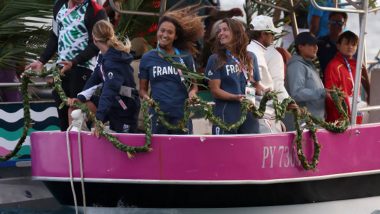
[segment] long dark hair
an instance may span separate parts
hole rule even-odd
[[[175,26],[177,38],[174,40],[173,45],[178,48],[184,50],[188,51],[192,54],[199,53],[196,47],[196,43],[198,39],[202,38],[204,33],[203,18],[197,14],[200,9],[198,5],[190,6],[180,9],[166,12],[160,19],[158,25],[158,29],[163,22],[170,22]]]
[[[223,19],[221,23],[226,23],[228,27],[231,31],[233,36],[232,41],[231,48],[230,52],[237,54],[237,58],[241,64],[245,65],[252,78],[253,74],[253,68],[252,57],[248,53],[246,48],[249,43],[249,40],[244,28],[243,24],[237,20],[229,18],[225,18],[227,19]],[[220,43],[219,39],[216,39],[213,48],[213,52],[215,52],[218,56],[217,64],[217,68],[223,67],[222,66],[227,63],[226,47]],[[240,70],[244,70],[241,67]]]

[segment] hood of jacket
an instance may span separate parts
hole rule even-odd
[[[105,63],[107,67],[107,64],[108,66],[113,67],[112,65],[109,65],[106,63],[109,62],[120,64],[129,64],[132,62],[133,58],[133,56],[129,53],[122,51],[116,50],[116,49],[112,47],[111,46],[105,54],[102,54],[102,59]]]

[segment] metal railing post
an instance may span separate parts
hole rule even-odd
[[[294,5],[294,1],[293,0],[289,0],[289,2],[292,8],[291,14],[292,28],[294,38],[296,38],[296,37],[299,33],[297,20],[296,17]]]
[[[357,101],[359,97],[359,90],[361,79],[362,64],[363,60],[364,52],[364,44],[366,32],[367,19],[368,11],[368,0],[364,0],[364,4],[362,5],[364,12],[363,14],[360,14],[361,21],[359,39],[358,56],[357,60],[355,78],[354,83],[354,90],[352,106],[351,119],[351,124],[354,125],[356,124],[357,110]]]

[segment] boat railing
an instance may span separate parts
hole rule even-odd
[[[361,6],[363,8],[362,4],[348,0],[346,5],[350,5],[354,7],[353,9],[344,8],[332,7],[327,7],[321,6],[314,0],[310,0],[311,4],[316,8],[320,10],[333,12],[333,11],[337,12],[356,13],[362,14],[366,13],[366,11],[370,12],[368,13],[374,12],[380,9],[380,7],[377,7],[370,10],[369,10],[367,6],[367,10],[364,9],[360,9]],[[368,0],[363,0],[366,1],[368,6]]]
[[[316,8],[321,10],[328,11],[344,12],[349,13],[362,13],[362,14],[366,13],[367,10],[369,12],[367,13],[377,12],[375,11],[380,10],[380,6],[370,9],[368,9],[368,4],[368,0],[363,0],[364,4],[363,5],[367,4],[367,9],[360,9],[360,7],[363,7],[361,3],[356,2],[349,0],[347,0],[347,4],[344,5],[350,5],[354,7],[356,9],[351,9],[332,7],[326,7],[318,5],[318,3],[314,0],[310,0],[311,4]],[[366,1],[367,3],[365,3]]]
[[[371,73],[372,69],[380,67],[380,49],[375,57],[376,58],[372,61],[367,62],[368,66],[369,64],[368,71],[369,73],[370,71]]]
[[[9,87],[20,87],[22,83],[16,82],[12,82],[14,83],[0,83],[0,88]],[[34,83],[30,83],[29,86],[33,86],[40,87],[47,86],[49,85],[45,82],[32,82]]]
[[[36,81],[34,82],[29,84],[28,94],[32,97],[32,101],[34,102],[39,101],[53,101],[52,92],[51,94],[52,89],[48,83],[43,81]],[[21,82],[10,82],[8,83],[0,83],[0,90],[4,88],[20,88],[22,84]],[[0,96],[0,103],[18,103],[22,101],[3,101]]]

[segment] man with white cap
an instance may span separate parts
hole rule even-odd
[[[252,19],[249,33],[252,41],[248,46],[247,50],[252,52],[256,54],[260,72],[261,78],[261,84],[268,90],[274,90],[280,92],[279,96],[280,101],[289,96],[284,86],[284,66],[281,54],[276,50],[272,47],[271,53],[266,53],[268,52],[267,48],[272,45],[274,39],[274,35],[282,31],[276,28],[275,28],[271,17],[260,15]],[[265,115],[263,120],[260,120],[260,133],[266,133],[281,132],[281,126],[273,120],[269,119],[275,115],[273,109],[268,108]],[[268,66],[267,56],[275,57],[279,57],[279,59],[274,61],[279,61],[283,66]]]
[[[249,34],[251,41],[249,45],[247,46],[247,50],[252,52],[256,54],[259,66],[260,73],[261,77],[261,82],[265,88],[273,89],[273,79],[268,69],[267,63],[265,57],[265,53],[267,49],[273,42],[275,34],[281,31],[275,28],[271,17],[260,15],[253,18],[251,22],[250,30]]]

